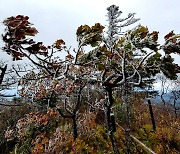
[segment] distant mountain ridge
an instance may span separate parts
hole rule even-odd
[[[172,104],[174,104],[174,100],[175,98],[172,92],[168,93],[167,93],[163,95],[163,99],[164,99],[166,103],[174,105]],[[157,96],[153,99],[158,102],[162,102],[162,100],[160,96],[160,95]],[[180,96],[177,100],[176,98],[176,107],[180,107]]]
[[[174,113],[176,108],[176,112],[179,116],[180,114],[180,95],[179,97],[176,101],[175,108],[174,105],[174,97],[172,93],[167,93],[163,95],[163,98],[165,102],[165,107],[169,109],[170,109],[170,112],[171,110],[173,114]],[[162,100],[160,95],[155,96],[154,98],[150,98],[151,102],[152,105],[158,106],[162,108],[164,108],[164,105],[163,100]],[[145,104],[147,104],[147,100],[149,99],[148,97],[145,102]]]

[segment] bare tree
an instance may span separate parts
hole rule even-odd
[[[164,105],[165,108],[166,105],[166,100],[164,99],[164,95],[167,94],[170,87],[170,80],[164,76],[163,75],[159,75],[158,79],[160,80],[161,86],[160,96],[162,101]]]
[[[177,116],[177,111],[179,111],[180,109],[180,105],[178,104],[180,100],[180,80],[178,79],[173,81],[172,82],[171,87],[172,87],[170,92],[172,93],[171,99],[173,100],[174,114],[175,112],[176,118]]]

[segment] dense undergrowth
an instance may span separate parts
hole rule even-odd
[[[1,113],[1,124],[0,133],[1,131],[0,153],[35,153],[60,153],[64,154],[71,153],[71,154],[88,153],[92,154],[97,153],[113,153],[112,146],[104,122],[103,114],[100,114],[100,111],[93,111],[91,112],[84,108],[79,114],[78,123],[78,137],[74,140],[72,131],[73,131],[71,119],[65,119],[61,117],[55,109],[50,109],[46,111],[38,111],[29,107],[28,104],[20,107],[6,108]],[[148,147],[157,153],[162,154],[166,153],[171,154],[177,154],[180,150],[180,117],[177,117],[168,111],[168,109],[153,106],[153,110],[156,124],[156,132],[152,128],[148,107],[140,98],[133,99],[131,118],[131,134],[133,135]],[[116,120],[116,130],[115,135],[120,153],[126,153],[126,146],[125,133],[120,126],[125,127],[125,113],[123,109],[123,104],[119,104],[114,109]],[[144,148],[133,140],[131,140],[131,153],[149,153]]]

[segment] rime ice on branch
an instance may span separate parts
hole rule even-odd
[[[139,19],[134,18],[135,13],[129,13],[129,15],[125,18],[120,18],[120,17],[122,13],[122,11],[119,11],[119,6],[113,5],[111,5],[111,6],[107,8],[108,12],[107,14],[108,18],[108,22],[109,22],[108,26],[108,30],[107,33],[108,35],[107,40],[107,44],[108,42],[109,46],[113,46],[115,44],[119,37],[118,35],[123,35],[122,28],[123,27],[129,26],[129,25],[133,24],[139,20]]]

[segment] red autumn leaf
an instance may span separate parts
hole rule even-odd
[[[69,53],[66,57],[66,58],[71,59],[75,58],[70,54]]]
[[[31,28],[26,29],[25,34],[25,35],[34,36],[38,33],[37,29],[33,27]]]
[[[40,49],[41,45],[42,47],[42,42],[37,42],[39,43],[33,44],[25,49],[29,51],[29,53],[34,54],[35,54],[39,53]]]
[[[30,18],[27,16],[25,16],[24,19],[27,20]]]
[[[17,39],[21,39],[25,37],[25,31],[22,29],[17,29],[15,32],[15,36]]]
[[[153,41],[157,41],[158,40],[158,36],[159,32],[155,31],[154,30],[151,34],[153,38]]]
[[[43,117],[41,119],[41,121],[43,125],[47,125],[48,121],[49,123],[50,118],[48,114],[47,114],[43,115]]]
[[[77,53],[77,57],[79,57],[83,55],[84,55],[83,51],[78,51]]]
[[[17,21],[18,20],[21,20],[25,17],[21,15],[17,15],[19,16],[16,16]]]
[[[115,60],[119,60],[120,58],[120,56],[116,54],[115,54],[114,58]]]
[[[55,47],[58,49],[62,49],[62,48],[65,44],[65,42],[61,39],[57,40],[55,43]]]
[[[47,47],[43,45],[39,47],[41,48],[40,49],[44,51],[48,50],[47,49]]]
[[[50,109],[52,110],[50,110],[46,113],[52,117],[56,117],[58,115],[56,111],[57,110]]]
[[[56,43],[57,46],[62,45],[62,44],[65,45],[65,42],[61,39],[59,40],[57,40]]]
[[[112,58],[114,54],[112,52],[108,51],[109,52],[105,52],[105,55],[110,58]]]
[[[174,35],[175,35],[173,31],[171,31],[171,32],[167,34],[164,38],[166,40],[173,36]]]
[[[18,60],[22,60],[22,58],[24,55],[23,54],[19,52],[13,51],[12,55],[13,57],[13,61]]]

